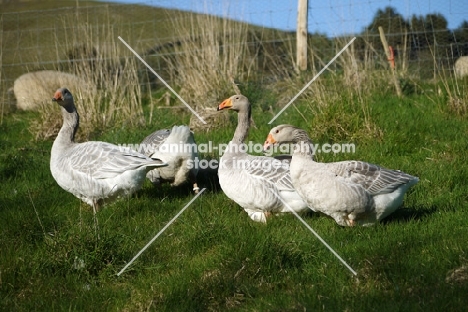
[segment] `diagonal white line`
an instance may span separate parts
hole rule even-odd
[[[119,36],[117,37],[145,66],[170,90],[179,100],[181,100],[184,105],[204,124],[206,124],[206,123],[202,117],[191,107],[187,104],[183,98],[179,96],[179,95],[169,84],[165,82],[165,80],[152,69],[149,64],[147,64],[139,54],[132,48]]]
[[[281,201],[300,221],[318,238],[335,256],[353,273],[356,277],[357,273],[357,272],[350,267],[331,247],[331,246],[326,243],[319,235],[319,234],[314,231],[297,213],[297,212],[292,209],[275,191],[271,189],[271,190],[276,197],[281,200]]]
[[[203,188],[187,205],[182,208],[178,214],[163,227],[145,246],[136,254],[130,262],[126,264],[122,270],[116,275],[119,276],[138,258],[155,240],[173,223],[190,205],[207,189]]]
[[[352,44],[356,38],[355,36],[346,46],[342,48],[335,57],[331,60],[329,62],[326,66],[307,83],[290,101],[290,102],[283,107],[284,108],[272,118],[268,124],[270,124],[280,116],[290,105],[291,104],[319,77],[342,53]]]

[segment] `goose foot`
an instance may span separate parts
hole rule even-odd
[[[352,214],[348,214],[350,215],[344,216],[343,220],[344,218],[344,223],[348,226],[352,227],[356,225],[357,224],[355,220],[356,216]]]
[[[271,212],[267,212],[255,210],[245,209],[245,210],[250,218],[252,220],[256,222],[265,223],[267,222],[267,219],[270,215],[271,217]]]
[[[351,214],[347,215],[343,213],[341,213],[339,214],[331,215],[335,220],[337,224],[338,224],[341,226],[351,226],[349,227],[356,226],[357,224],[357,222],[355,220],[356,217],[355,216]]]
[[[193,183],[193,190],[195,194],[198,194],[200,189],[197,184],[198,183]]]

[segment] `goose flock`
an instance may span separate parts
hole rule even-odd
[[[270,216],[294,211],[300,213],[308,211],[320,212],[331,217],[341,226],[372,225],[386,217],[402,205],[405,192],[418,182],[418,178],[400,171],[387,169],[362,161],[346,161],[330,163],[321,163],[314,160],[311,140],[305,130],[289,125],[282,125],[272,128],[264,144],[264,151],[278,144],[292,143],[295,147],[292,156],[277,158],[273,157],[249,155],[244,147],[249,130],[251,117],[251,105],[247,97],[237,93],[218,105],[218,110],[232,110],[238,114],[238,123],[233,136],[219,162],[218,175],[220,186],[227,197],[242,207],[253,221],[265,223]],[[59,186],[93,207],[94,214],[102,206],[120,198],[129,196],[141,188],[147,177],[155,186],[168,181],[173,186],[191,182],[194,192],[198,192],[197,176],[198,168],[188,165],[198,157],[196,148],[181,149],[180,146],[195,146],[195,139],[188,126],[175,126],[170,129],[162,129],[149,134],[141,143],[145,150],[136,151],[106,142],[94,141],[78,143],[73,139],[79,126],[79,116],[71,92],[65,88],[59,88],[52,99],[61,106],[63,124],[52,146],[50,164],[51,173]],[[171,149],[172,145],[180,148]]]

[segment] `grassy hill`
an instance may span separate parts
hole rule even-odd
[[[405,171],[420,178],[420,182],[407,193],[403,207],[382,222],[372,227],[342,228],[327,216],[311,213],[304,215],[304,220],[327,241],[358,274],[354,277],[293,215],[275,216],[265,225],[252,222],[241,208],[225,196],[218,186],[215,175],[207,173],[200,175],[200,186],[208,189],[120,276],[116,275],[194,196],[189,185],[174,189],[166,185],[157,190],[147,181],[142,190],[131,197],[107,206],[99,212],[99,238],[95,235],[92,209],[60,188],[50,174],[49,164],[52,139],[36,140],[30,128],[44,112],[16,112],[3,116],[0,130],[0,310],[11,311],[113,310],[124,311],[314,311],[321,310],[374,311],[462,311],[466,309],[468,286],[468,233],[467,162],[466,81],[443,77],[437,81],[422,81],[401,76],[405,97],[397,98],[387,73],[344,69],[326,74],[318,80],[275,121],[275,125],[287,123],[305,128],[316,143],[355,143],[356,153],[321,153],[317,159],[325,162],[349,159],[358,159]],[[292,71],[270,83],[253,76],[239,76],[240,90],[251,100],[256,127],[251,129],[248,140],[263,142],[271,126],[267,123],[291,97],[315,75],[310,71],[297,75]],[[172,106],[141,104],[147,122],[138,127],[119,121],[95,134],[94,139],[120,144],[138,143],[152,131],[176,124],[189,124],[191,115],[187,109],[174,108],[178,100],[171,98]],[[211,130],[195,132],[197,143],[228,143],[234,131],[236,116],[233,112],[222,126]],[[206,100],[206,107],[216,107],[226,94],[218,94],[218,98]],[[4,57],[3,65],[18,61],[18,55]],[[215,151],[200,154],[204,158],[220,158]],[[163,91],[149,95],[155,101],[160,101]],[[126,12],[150,9],[131,6]],[[58,106],[50,104],[50,112],[59,112]],[[40,42],[45,42],[52,34],[46,32]],[[17,41],[7,37],[9,45]],[[173,85],[179,91],[183,85]]]

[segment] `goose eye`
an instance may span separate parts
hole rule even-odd
[[[279,130],[276,130],[275,132],[276,134],[279,133]]]

